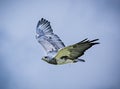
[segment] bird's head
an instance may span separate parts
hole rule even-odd
[[[49,63],[49,61],[52,59],[48,56],[45,56],[41,59]]]

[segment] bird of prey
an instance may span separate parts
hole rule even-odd
[[[85,39],[75,44],[69,46],[65,46],[61,39],[57,36],[59,35],[54,34],[49,21],[43,18],[42,17],[40,21],[39,19],[39,21],[36,28],[36,33],[37,33],[36,37],[37,41],[41,44],[46,51],[47,52],[47,56],[45,56],[41,59],[45,61],[46,61],[46,62],[51,64],[58,65],[69,63],[75,63],[79,61],[84,62],[86,61],[82,59],[79,59],[79,57],[83,55],[85,51],[94,45],[99,44],[99,42],[94,42],[98,40],[99,39],[90,40],[92,41]]]

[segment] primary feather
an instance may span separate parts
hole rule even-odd
[[[36,30],[37,36],[36,37],[39,43],[43,46],[47,53],[47,54],[56,52],[61,48],[65,47],[64,43],[63,43],[59,37],[55,34],[54,34],[49,21],[46,20],[42,18],[38,23],[37,26]]]

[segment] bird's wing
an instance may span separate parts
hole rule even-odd
[[[59,37],[55,34],[54,34],[49,21],[47,21],[47,20],[42,18],[38,23],[36,29],[36,34],[37,32],[36,38],[41,45],[43,46],[47,53],[57,52],[59,49],[65,47],[64,43],[63,43]]]
[[[61,49],[55,57],[56,61],[57,60],[64,58],[67,58],[72,60],[76,59],[84,54],[85,51],[91,47],[96,44],[100,44],[98,42],[94,42],[98,40],[99,39],[97,39],[90,41],[86,39],[84,39],[84,40],[80,42],[70,46],[64,47],[66,48]]]

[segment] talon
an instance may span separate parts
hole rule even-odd
[[[85,60],[83,59],[78,59],[78,61],[85,62]]]

